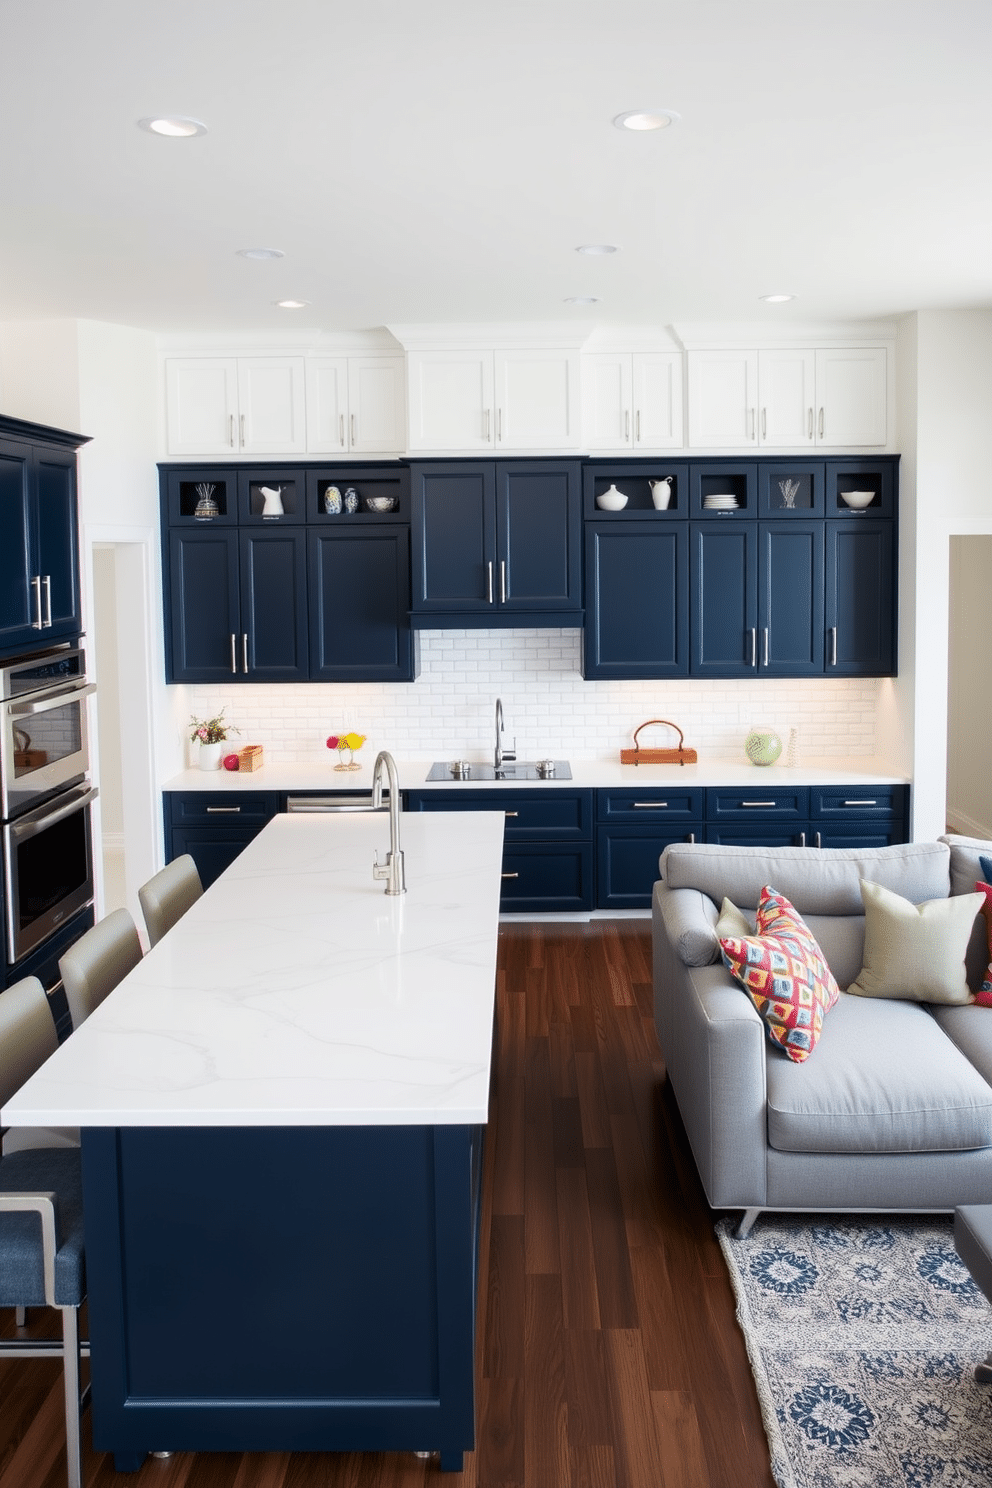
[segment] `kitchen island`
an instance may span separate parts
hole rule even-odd
[[[388,845],[384,815],[278,816],[2,1111],[9,1124],[82,1127],[94,1447],[113,1453],[117,1470],[136,1469],[150,1450],[438,1450],[443,1468],[457,1470],[474,1440],[474,1318],[482,1134],[488,1114],[503,817],[487,814],[402,817],[408,893],[389,897],[372,877],[373,852]]]

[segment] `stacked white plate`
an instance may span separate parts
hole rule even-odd
[[[739,509],[739,504],[736,494],[713,494],[705,495],[703,499],[703,508],[711,510],[728,510]]]

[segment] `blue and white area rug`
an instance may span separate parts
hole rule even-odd
[[[759,1220],[745,1240],[734,1239],[732,1221],[719,1221],[717,1232],[732,1278],[771,1450],[773,1475],[781,1488],[989,1488],[992,1483],[992,1387],[977,1384],[972,1371],[992,1348],[992,1309],[955,1253],[951,1220],[820,1220],[770,1216]]]

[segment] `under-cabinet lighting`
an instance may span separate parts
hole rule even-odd
[[[760,296],[761,300],[766,303],[773,304],[785,303],[791,301],[796,298],[793,294],[779,293]]]
[[[285,256],[283,251],[275,248],[261,247],[237,249],[237,255],[252,260],[268,260],[279,259]]]
[[[154,116],[140,119],[138,123],[140,128],[157,135],[173,138],[186,138],[202,135],[207,132],[206,126],[201,121],[185,116]]]
[[[281,308],[291,310],[301,309],[307,306],[310,302],[300,300],[288,299],[284,299],[272,303]]]
[[[672,109],[655,109],[628,111],[615,117],[613,123],[618,128],[638,132],[658,130],[666,128],[680,120],[681,116]]]
[[[575,251],[580,254],[590,256],[604,256],[611,255],[619,251],[615,245],[609,244],[585,244],[577,247]]]
[[[591,297],[574,296],[565,298],[564,303],[574,305],[583,306],[596,304],[600,302],[599,297]]]

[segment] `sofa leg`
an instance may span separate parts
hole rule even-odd
[[[990,1352],[983,1363],[979,1364],[974,1371],[974,1376],[977,1382],[981,1384],[992,1384],[992,1352]]]
[[[737,1227],[734,1233],[735,1239],[744,1239],[750,1232],[756,1220],[763,1211],[759,1208],[750,1208],[745,1210]]]

